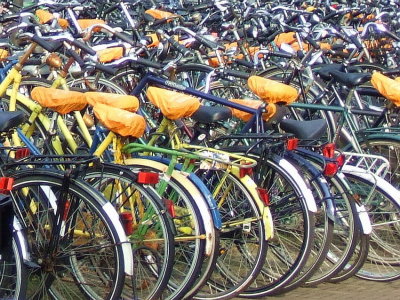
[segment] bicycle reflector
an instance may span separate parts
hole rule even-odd
[[[340,168],[344,165],[346,160],[345,161],[345,156],[342,152],[342,154],[338,155],[336,158],[337,163],[339,168]]]
[[[30,155],[30,150],[27,148],[21,148],[17,150],[16,149],[15,158],[15,159],[19,160],[20,159],[27,157]]]
[[[337,173],[338,169],[338,164],[335,162],[328,162],[325,164],[324,173],[323,171],[324,176],[332,177],[333,176]]]
[[[62,219],[64,221],[66,221],[69,213],[71,204],[69,200],[68,199],[65,203],[64,211]]]
[[[286,146],[287,150],[291,151],[297,149],[299,140],[297,139],[299,138],[291,138],[287,140]]]
[[[270,198],[267,190],[263,188],[257,188],[257,190],[259,194],[261,199],[267,207],[268,206],[270,205]]]
[[[239,174],[240,178],[242,178],[246,176],[247,175],[251,176],[253,173],[253,169],[251,168],[240,168],[239,170]]]
[[[126,235],[130,235],[133,234],[133,217],[131,213],[129,212],[122,212],[118,215],[120,215],[120,219],[124,229]]]
[[[323,156],[327,157],[328,158],[334,158],[335,154],[336,147],[334,143],[329,143],[325,145],[322,150]]]
[[[143,184],[157,184],[159,181],[159,175],[158,173],[150,172],[139,172],[138,174],[137,181],[138,183]]]
[[[164,204],[166,209],[172,218],[175,218],[176,217],[175,206],[174,208],[174,203],[173,201],[168,199],[164,199]]]
[[[13,189],[14,179],[15,178],[7,177],[0,177],[0,193],[3,194],[7,194]]]

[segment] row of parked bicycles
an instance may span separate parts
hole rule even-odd
[[[315,286],[324,282],[339,282],[354,276],[367,280],[390,281],[400,278],[400,228],[399,157],[400,141],[398,116],[400,101],[399,30],[399,1],[224,1],[82,0],[66,1],[40,0],[31,2],[3,1],[0,11],[0,107],[0,299],[229,299],[234,297],[255,298],[282,294],[301,286]]]

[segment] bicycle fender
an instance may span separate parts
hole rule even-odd
[[[314,198],[311,191],[303,179],[298,172],[298,171],[290,162],[285,159],[281,158],[278,163],[295,181],[297,183],[301,190],[304,198],[308,207],[309,211],[316,213],[317,211],[317,206]]]
[[[269,207],[264,204],[259,195],[257,191],[257,186],[255,182],[247,175],[241,178],[240,179],[240,180],[248,190],[251,194],[257,205],[261,214],[262,214],[262,219],[264,224],[265,236],[265,240],[269,240],[273,238],[274,236],[274,229],[273,220]]]
[[[26,239],[23,233],[23,229],[20,223],[16,217],[14,217],[13,223],[13,227],[14,231],[15,241],[20,248],[21,250],[22,257],[24,262],[29,262],[31,259],[30,254],[28,250],[28,244]]]
[[[123,252],[125,269],[125,274],[132,276],[133,274],[133,255],[131,245],[127,237],[123,228],[118,214],[113,206],[110,202],[106,202],[102,207],[103,210],[110,219],[114,225],[121,243]]]

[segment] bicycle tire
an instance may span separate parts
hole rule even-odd
[[[356,204],[351,193],[344,174],[340,173],[328,179],[335,199],[336,218],[334,232],[334,238],[326,260],[319,270],[304,284],[307,286],[314,286],[329,280],[331,282],[338,282],[351,277],[359,270],[364,262],[368,253],[368,234],[364,234],[357,211]]]
[[[180,230],[178,222],[179,214],[174,222],[178,234],[175,238],[175,260],[172,274],[167,288],[162,295],[166,299],[180,299],[188,292],[196,280],[202,267],[207,242],[202,238],[194,238],[194,243],[190,245],[189,241],[179,243],[179,236],[185,237],[185,233]],[[213,236],[206,235],[205,222],[203,219],[204,209],[200,210],[198,206],[200,202],[205,202],[201,193],[193,183],[184,176],[175,171],[172,176],[167,178],[167,182],[170,189],[168,195],[174,196],[178,195],[180,200],[177,206],[183,208],[182,211],[186,210],[195,223],[195,236],[207,236],[207,241],[215,247],[218,243],[216,239],[219,235]],[[154,161],[147,159],[130,159],[125,161],[126,165],[133,170],[149,170],[155,172],[160,172],[160,177],[166,171],[168,166],[159,162]],[[211,217],[208,222],[212,222]]]
[[[352,189],[360,195],[362,200],[365,195],[364,204],[366,207],[372,223],[373,229],[370,240],[368,257],[362,268],[358,272],[356,276],[363,279],[375,281],[392,281],[400,278],[400,253],[398,252],[397,227],[397,219],[400,215],[400,198],[398,194],[398,190],[385,180],[370,173],[363,172],[357,168],[346,165],[344,171],[347,177],[351,182]],[[393,238],[389,235],[393,233]]]
[[[15,232],[12,238],[12,252],[10,256],[6,258],[5,256],[0,254],[0,298],[5,299],[14,299],[21,300],[26,299],[27,281],[27,276],[26,269],[23,257],[22,246],[19,242],[19,238]]]
[[[215,197],[222,217],[222,231],[220,236],[221,244],[220,256],[218,257],[217,264],[207,283],[193,298],[196,299],[229,299],[237,295],[249,286],[257,276],[264,264],[266,258],[267,246],[265,235],[264,223],[261,212],[249,189],[256,185],[240,179],[224,170],[197,170],[196,172],[205,182]],[[220,192],[215,194],[214,190],[219,188]],[[224,186],[218,186],[222,180]],[[228,226],[231,222],[235,226]],[[244,222],[246,219],[251,221]]]
[[[314,214],[310,209],[315,203],[310,203],[305,199],[302,188],[295,180],[302,180],[295,167],[287,161],[276,155],[272,155],[271,159],[263,159],[264,167],[268,168],[268,172],[263,175],[264,182],[256,180],[259,186],[268,190],[270,195],[271,203],[270,207],[272,216],[274,220],[274,234],[275,238],[269,242],[269,249],[263,269],[251,286],[239,295],[244,298],[263,297],[269,295],[276,294],[297,276],[306,262],[310,254],[314,239],[314,230],[315,218]],[[297,216],[295,212],[301,212],[297,215],[302,219],[301,233],[298,237],[301,241],[299,246],[295,245],[297,255],[288,263],[283,263],[283,267],[280,266],[280,262],[284,257],[278,253],[285,254],[284,248],[290,249],[293,246],[289,244],[284,246],[284,233],[291,232],[285,228],[289,225],[285,221],[285,215],[278,216],[279,209],[284,213],[284,201],[289,201],[290,206],[285,210],[293,212],[293,219]],[[282,239],[279,238],[280,232],[282,233]],[[249,153],[250,156],[258,154],[253,153]],[[243,153],[243,151],[238,151],[238,153]],[[291,226],[296,226],[293,222]]]
[[[56,297],[62,299],[71,295],[94,299],[118,299],[122,290],[126,272],[131,272],[132,266],[126,263],[125,259],[129,259],[124,245],[127,241],[117,215],[111,204],[105,201],[99,193],[83,182],[75,179],[70,182],[68,189],[68,200],[70,204],[63,228],[70,228],[69,234],[59,233],[63,248],[58,248],[57,256],[51,259],[47,259],[49,235],[44,234],[50,231],[54,222],[57,197],[63,184],[63,174],[59,172],[39,169],[16,171],[11,174],[15,180],[12,194],[19,206],[27,226],[26,230],[28,237],[29,252],[32,258],[31,264],[36,265],[35,269],[28,272],[28,299]],[[90,252],[101,249],[90,257]],[[87,246],[89,237],[93,246]],[[102,259],[96,255],[105,255]],[[84,225],[90,221],[90,226]],[[109,248],[108,256],[106,252]]]
[[[300,157],[291,153],[289,153],[284,157],[301,168],[301,172],[304,178],[309,185],[316,201],[318,209],[315,215],[316,222],[315,225],[315,235],[314,244],[309,257],[301,272],[294,280],[281,289],[282,292],[288,292],[303,284],[307,285],[307,281],[314,275],[324,262],[332,243],[334,233],[333,232],[335,226],[332,213],[333,208],[333,197],[331,193],[329,185],[322,173],[314,166],[306,162],[304,158]]]
[[[174,257],[174,235],[171,226],[171,219],[168,215],[161,198],[151,186],[137,183],[137,175],[132,173],[128,168],[117,165],[103,165],[96,168],[89,168],[85,173],[81,175],[83,179],[100,191],[101,191],[107,200],[124,213],[132,212],[133,225],[132,234],[128,235],[134,255],[134,273],[131,277],[126,275],[124,289],[122,293],[122,297],[145,299],[158,299],[165,288],[171,275]],[[151,220],[151,225],[145,225],[145,229],[146,233],[137,233],[141,225]],[[149,242],[145,239],[157,238],[158,242]]]

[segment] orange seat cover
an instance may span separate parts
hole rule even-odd
[[[113,48],[108,48],[97,51],[97,54],[99,62],[104,63],[110,62],[118,59],[124,56],[124,48],[122,47],[111,47]]]
[[[139,107],[139,101],[137,97],[128,95],[123,95],[110,93],[94,92],[85,92],[86,101],[92,106],[96,106],[98,104],[103,104],[117,108],[133,112],[137,111]]]
[[[296,51],[300,50],[300,45],[297,40],[294,32],[289,32],[287,33],[283,33],[279,34],[275,37],[274,42],[279,48],[281,47],[283,43],[290,45],[294,51]],[[307,51],[309,50],[309,46],[307,44],[303,43],[302,44],[303,49]]]
[[[100,19],[81,19],[77,20],[79,25],[81,28],[83,30],[93,25],[100,24],[105,24],[105,21]],[[97,28],[93,30],[96,32],[97,32],[101,30],[101,28]]]
[[[158,19],[167,19],[179,17],[179,15],[169,12],[156,9],[149,9],[145,11],[145,13],[151,15],[153,18]]]
[[[288,85],[272,80],[258,76],[251,76],[248,80],[248,84],[251,91],[261,98],[264,101],[268,103],[282,103],[289,104],[295,101],[298,97],[298,93],[296,89]]]
[[[142,136],[144,132],[146,125],[145,121],[143,117],[135,113],[131,112],[118,108],[113,107],[103,104],[96,104],[93,109],[96,116],[105,127],[111,131],[122,136],[132,136],[138,138]]]
[[[293,44],[291,43],[297,42],[297,41],[295,37],[295,33],[293,32],[289,32],[287,33],[282,33],[277,35],[274,40],[275,44],[279,47],[284,43],[289,44]]]
[[[169,119],[174,120],[181,118],[190,116],[197,111],[200,106],[200,102],[197,98],[181,93],[173,91],[155,87],[149,87],[147,91],[147,96],[153,105],[159,108],[164,116]]]
[[[374,72],[372,76],[371,82],[375,89],[377,89],[384,97],[393,102],[396,106],[400,106],[400,80],[396,79],[397,80],[394,80],[380,73],[376,72]]]
[[[52,20],[53,20],[54,17],[53,14],[47,11],[42,9],[37,9],[35,13],[39,20],[40,24],[44,24]]]
[[[263,102],[259,100],[241,99],[230,99],[230,101],[234,102],[241,105],[250,107],[256,109],[260,106]],[[233,116],[244,121],[249,121],[253,115],[251,114],[234,108],[230,108]],[[267,111],[263,113],[263,118],[266,122],[267,121],[276,113],[276,105],[271,103],[266,108]]]
[[[48,11],[42,9],[38,9],[35,13],[39,20],[40,24],[45,24],[53,20],[54,18],[53,14]],[[60,18],[59,20],[58,18],[58,24],[64,29],[68,27],[69,25],[68,21],[65,19]]]
[[[61,114],[66,114],[73,111],[78,111],[84,109],[87,103],[84,93],[63,90],[52,88],[36,87],[32,90],[31,95],[32,99],[36,101],[43,107],[52,109]]]

